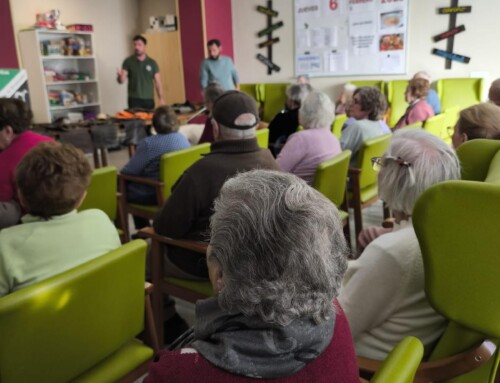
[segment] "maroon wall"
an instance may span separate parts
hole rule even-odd
[[[200,65],[204,57],[204,46],[201,0],[183,0],[178,2],[182,51],[186,99],[192,102],[194,101],[198,102],[202,101],[201,89],[199,83],[199,71]]]
[[[11,15],[9,0],[0,0],[0,48],[1,46],[0,55],[0,68],[19,68],[17,57],[16,48]]]
[[[229,56],[234,59],[233,41],[232,20],[231,0],[204,0],[205,2],[206,35],[207,41],[215,38],[220,40],[223,48],[223,54]]]

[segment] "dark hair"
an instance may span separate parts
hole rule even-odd
[[[385,113],[387,109],[387,102],[385,97],[380,90],[374,87],[368,87],[367,86],[358,88],[354,91],[353,95],[360,95],[360,105],[362,111],[370,111],[370,114],[368,115],[368,119],[374,121],[381,119]]]
[[[69,144],[63,144],[52,142],[42,142],[27,153],[16,168],[16,182],[25,207],[30,214],[46,219],[67,213],[74,209],[89,185],[91,173],[92,171],[89,162],[82,151]]]
[[[176,115],[172,107],[168,106],[159,106],[155,111],[153,117],[153,125],[155,129],[158,134],[167,134],[172,132],[176,132],[179,128],[179,127]]]
[[[0,98],[0,130],[3,130],[5,127],[10,126],[15,134],[19,134],[30,128],[33,115],[31,111],[25,102],[19,99],[11,98]]]
[[[207,42],[207,47],[208,47],[212,45],[216,45],[218,47],[222,46],[221,45],[221,44],[220,40],[216,39],[212,39]]]
[[[423,98],[427,96],[430,88],[430,84],[428,80],[421,78],[417,78],[409,81],[408,86],[411,95],[418,98]]]
[[[146,44],[147,46],[147,39],[141,35],[137,35],[135,36],[134,36],[133,40],[134,42],[139,40],[143,42],[145,46]]]

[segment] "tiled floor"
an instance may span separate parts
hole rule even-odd
[[[380,225],[383,219],[382,201],[379,201],[371,206],[363,210],[363,223],[365,227]],[[194,305],[188,302],[177,300],[176,303],[177,310],[182,317],[191,325],[194,323]],[[120,169],[125,165],[129,158],[127,149],[123,149],[121,150],[113,151],[109,152],[108,158],[109,160],[109,164],[115,166]],[[351,210],[350,215],[350,219],[351,233],[354,233],[354,218]],[[134,227],[131,219],[129,219],[129,226],[131,229]]]

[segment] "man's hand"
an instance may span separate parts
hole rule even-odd
[[[117,82],[120,84],[122,84],[125,80],[127,78],[127,74],[128,74],[126,70],[118,68],[117,71]]]

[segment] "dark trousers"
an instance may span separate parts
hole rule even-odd
[[[153,206],[157,204],[156,194],[147,195],[149,194],[143,194],[145,195],[135,193],[129,188],[127,191],[127,202],[132,203],[145,205],[149,205]],[[148,219],[136,216],[133,216],[134,224],[137,231],[145,227],[151,226]]]
[[[145,99],[133,98],[129,97],[128,100],[128,109],[137,108],[153,110],[154,110],[155,106],[154,101],[154,99]]]

